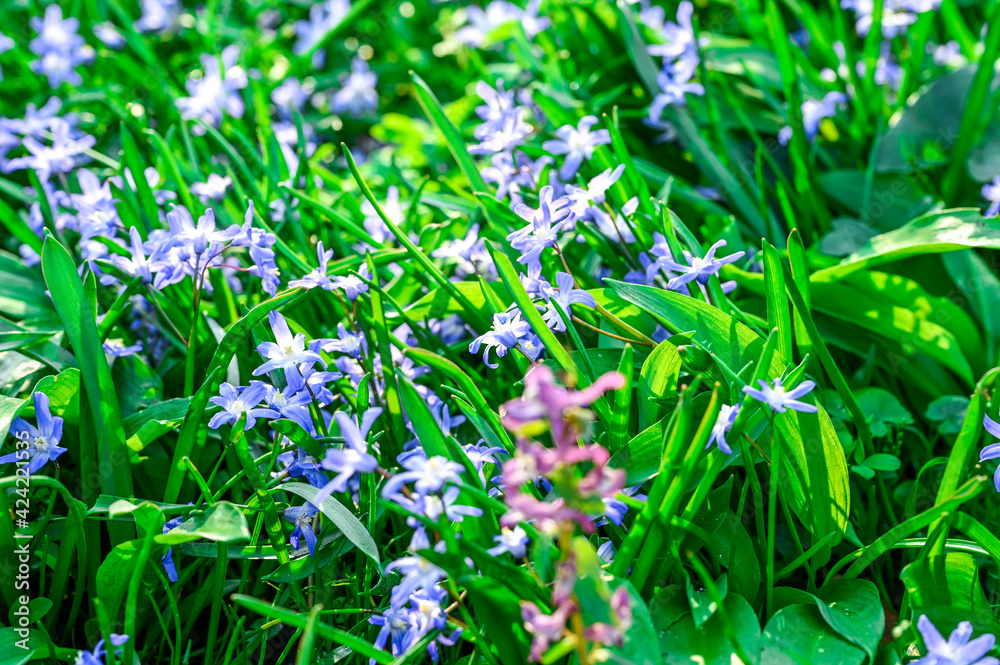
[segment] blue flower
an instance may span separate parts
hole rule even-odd
[[[685,250],[683,252],[687,265],[679,263],[667,256],[663,256],[657,259],[657,265],[681,274],[670,279],[668,283],[668,289],[675,290],[693,281],[703,285],[707,285],[711,277],[716,275],[723,266],[736,261],[744,256],[745,252],[741,251],[719,259],[714,258],[717,250],[727,244],[725,240],[720,240],[709,248],[704,257],[698,257]]]
[[[62,9],[56,4],[51,4],[46,8],[44,19],[36,17],[30,18],[30,25],[38,34],[29,44],[30,50],[40,57],[31,63],[31,70],[47,77],[50,87],[57,88],[65,81],[73,85],[82,85],[82,79],[75,69],[80,65],[91,63],[96,55],[94,49],[86,44],[83,38],[78,34],[79,20],[74,17],[63,19]]]
[[[559,128],[555,133],[559,140],[551,140],[543,142],[543,149],[554,155],[565,155],[565,160],[559,172],[560,177],[565,181],[571,179],[576,173],[584,161],[589,160],[592,156],[594,149],[599,146],[612,143],[609,130],[605,129],[591,131],[592,127],[598,123],[598,117],[591,115],[582,117],[576,127],[565,125]]]
[[[144,248],[144,243],[138,229],[134,226],[129,229],[131,244],[131,257],[122,256],[117,254],[111,257],[111,262],[123,272],[133,277],[139,277],[144,285],[153,282],[152,267],[155,260],[154,256],[147,257]]]
[[[161,565],[163,565],[168,578],[172,583],[176,583],[178,578],[176,567],[172,557],[172,552],[173,548],[169,548],[161,559]],[[162,531],[165,534],[180,525],[183,521],[183,516],[178,516],[165,522]]]
[[[480,125],[481,129],[479,139],[480,143],[468,147],[468,152],[477,155],[489,155],[500,152],[510,152],[522,144],[532,131],[531,126],[524,121],[524,107],[516,107],[502,113],[501,117],[493,123]]]
[[[140,32],[178,31],[180,27],[180,20],[183,9],[182,0],[140,0],[140,4],[142,13],[140,17],[134,24],[135,29]]]
[[[379,465],[377,459],[368,452],[367,437],[375,421],[382,414],[382,408],[373,407],[366,410],[359,426],[356,416],[350,416],[342,411],[335,412],[334,416],[345,442],[345,447],[341,449],[331,448],[327,450],[324,459],[320,462],[323,468],[338,474],[333,480],[326,484],[314,498],[315,503],[320,503],[334,492],[343,492],[347,490],[349,480],[357,474],[375,472]]]
[[[379,97],[376,88],[378,77],[370,68],[367,62],[359,57],[354,57],[351,63],[351,72],[342,82],[342,87],[332,95],[331,111],[336,114],[346,113],[357,118],[369,113],[373,113],[377,110]]]
[[[912,661],[911,665],[998,665],[999,659],[985,655],[994,648],[996,640],[994,635],[986,634],[970,641],[974,630],[973,625],[967,621],[960,623],[945,642],[941,634],[926,615],[921,615],[917,622],[917,626],[928,652],[918,660]]]
[[[293,288],[298,287],[302,287],[308,290],[314,288],[319,287],[325,290],[331,290],[337,287],[335,282],[327,275],[328,265],[334,254],[333,250],[326,250],[322,241],[317,242],[317,249],[318,267],[300,279],[289,281],[288,286]]]
[[[569,207],[569,199],[564,197],[554,198],[554,187],[545,185],[539,192],[539,209],[533,209],[521,203],[514,207],[515,213],[530,224],[509,234],[507,238],[513,248],[522,253],[517,262],[531,267],[537,265],[544,249],[554,247],[558,241],[562,230],[573,225],[575,218]]]
[[[776,378],[771,386],[761,379],[757,381],[761,387],[759,390],[745,385],[742,392],[767,404],[773,410],[779,413],[783,413],[788,409],[801,412],[814,413],[818,411],[818,406],[797,400],[809,393],[817,385],[812,381],[804,381],[794,389],[786,391],[780,378]]]
[[[847,101],[847,96],[841,92],[833,91],[828,93],[820,100],[807,100],[802,103],[801,108],[803,126],[807,138],[810,142],[814,141],[819,131],[820,125],[823,119],[835,116],[838,105]],[[783,145],[787,144],[792,135],[792,128],[787,126],[780,130],[778,136],[779,142]]]
[[[336,276],[335,281],[335,288],[344,290],[344,296],[349,300],[354,301],[363,293],[369,291],[369,285],[363,280],[371,280],[372,277],[367,264],[362,264],[357,272],[359,274],[355,275]]]
[[[64,418],[51,416],[49,398],[45,393],[35,392],[33,398],[37,427],[32,425],[22,418],[16,418],[11,425],[9,430],[20,443],[27,443],[26,447],[20,447],[16,452],[0,457],[0,464],[5,464],[19,462],[30,458],[26,471],[27,476],[33,474],[50,461],[54,460],[68,450],[59,446],[63,431]]]
[[[585,290],[576,288],[572,275],[564,272],[558,272],[556,278],[558,288],[553,290],[546,300],[548,301],[548,307],[542,317],[550,329],[559,332],[566,331],[566,325],[556,306],[557,304],[567,317],[572,316],[571,304],[585,305],[592,308],[596,306],[596,302],[593,296]]]
[[[43,145],[32,136],[25,136],[22,145],[31,155],[11,159],[4,166],[4,171],[8,172],[20,169],[31,169],[36,171],[40,180],[45,181],[53,174],[67,173],[77,167],[82,155],[96,143],[94,136],[84,135],[79,138],[73,138],[71,125],[63,118],[53,118],[51,122],[52,139],[49,145]],[[50,9],[56,6],[50,4]]]
[[[242,415],[246,415],[245,429],[248,430],[254,426],[258,417],[265,417],[271,419],[279,418],[281,414],[270,408],[257,408],[267,393],[268,385],[261,381],[252,381],[249,387],[238,388],[227,382],[221,383],[219,396],[214,396],[208,400],[224,409],[213,416],[209,423],[210,428],[217,429],[224,424],[235,423]]]
[[[103,639],[98,641],[92,652],[81,651],[77,658],[76,665],[104,665],[107,652],[105,648],[105,642]],[[112,633],[110,636],[110,640],[113,647],[118,647],[124,645],[129,639],[129,635],[120,635]],[[117,649],[114,653],[121,653]]]
[[[301,448],[297,447],[295,451],[287,451],[279,454],[275,460],[284,467],[283,473],[290,478],[305,478],[309,484],[317,488],[321,488],[327,484],[327,477],[323,474],[322,468],[313,457]],[[272,473],[272,477],[277,477],[281,474]]]
[[[391,592],[391,603],[393,607],[400,607],[408,601],[411,595],[421,590],[430,590],[435,588],[438,582],[446,576],[444,571],[420,555],[409,555],[396,560],[388,564],[385,569],[386,573],[397,569],[404,577]]]
[[[114,357],[127,357],[143,351],[143,344],[141,340],[132,345],[125,346],[121,340],[112,340],[104,343],[102,348],[107,355]]]
[[[278,390],[275,386],[268,385],[265,400],[270,408],[280,413],[281,417],[294,421],[301,425],[307,432],[314,433],[315,428],[308,408],[312,401],[312,397],[304,387],[304,383],[299,382],[296,386],[289,382],[283,390]]]
[[[200,78],[189,78],[185,85],[190,96],[176,99],[176,105],[184,120],[200,119],[212,127],[219,127],[224,113],[236,118],[242,118],[245,111],[245,104],[239,91],[246,87],[248,82],[247,74],[237,63],[240,52],[239,45],[232,45],[223,49],[221,56],[203,54],[200,59],[204,73]],[[193,124],[191,133],[198,136],[204,134],[205,128],[199,124]]]
[[[219,202],[223,200],[228,190],[232,185],[232,179],[228,176],[221,176],[211,172],[205,182],[195,182],[190,187],[190,192],[199,197],[203,204],[208,205],[210,201]]]
[[[495,369],[499,364],[490,364],[489,359],[489,351],[495,348],[498,357],[503,357],[512,349],[517,346],[519,341],[528,336],[531,332],[530,324],[521,320],[521,312],[501,312],[493,315],[493,328],[472,341],[469,346],[469,353],[477,354],[481,346],[486,345],[482,356],[487,367]]]
[[[276,369],[296,371],[300,365],[309,365],[318,362],[325,366],[325,362],[317,352],[307,348],[305,335],[301,333],[292,334],[284,317],[276,311],[271,311],[268,316],[270,326],[275,338],[276,342],[264,341],[258,345],[257,352],[268,360],[253,371],[253,376],[260,376]]]
[[[311,50],[326,37],[327,33],[334,29],[350,11],[350,0],[325,0],[310,7],[309,20],[299,20],[294,25],[294,30],[298,39],[293,47],[293,52],[297,55],[303,55]],[[325,56],[321,51],[317,51],[313,58],[313,67],[320,68],[325,60]]]
[[[981,452],[980,463],[990,460],[1000,458],[1000,441],[984,447]],[[988,416],[984,416],[984,426],[988,433],[1000,439],[1000,423],[995,422]],[[994,482],[996,490],[1000,493],[1000,467],[998,467],[994,475]]]
[[[679,4],[676,16],[677,22],[667,22],[662,25],[662,33],[666,43],[653,45],[646,47],[650,55],[661,57],[669,61],[681,59],[698,59],[697,50],[697,42],[692,23],[693,5],[690,1],[685,0]]]
[[[418,449],[410,452],[401,454],[398,459],[405,471],[397,473],[384,485],[382,492],[384,498],[395,500],[396,495],[404,484],[413,482],[415,491],[422,496],[441,490],[447,483],[461,484],[461,474],[465,469],[463,465],[440,456],[427,457],[423,450]]]
[[[733,450],[726,440],[725,436],[731,429],[734,424],[740,409],[740,405],[722,405],[716,421],[713,427],[710,438],[706,447],[710,447],[713,443],[717,445],[720,451],[726,454],[732,454]]]
[[[300,548],[302,536],[306,541],[310,556],[315,556],[315,548],[318,540],[312,527],[311,518],[318,513],[318,509],[312,502],[308,502],[302,506],[289,507],[284,510],[282,517],[296,525],[289,537],[289,542],[296,551]]]
[[[497,545],[487,550],[490,555],[496,557],[503,553],[509,553],[515,558],[521,558],[526,555],[527,545],[530,541],[522,527],[516,525],[512,528],[504,527],[501,528],[501,533],[493,538]]]
[[[360,358],[363,353],[366,353],[367,345],[366,338],[361,334],[357,332],[347,330],[343,322],[338,322],[337,333],[337,338],[324,340],[322,347],[323,351],[330,353],[336,352],[345,354],[354,358]]]

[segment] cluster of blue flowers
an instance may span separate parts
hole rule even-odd
[[[698,49],[699,45],[693,28],[692,19],[694,9],[691,1],[683,0],[677,9],[676,22],[662,22],[661,12],[640,14],[640,17],[645,17],[647,26],[652,25],[664,42],[649,46],[648,51],[650,55],[662,58],[662,68],[656,80],[662,91],[654,98],[648,112],[648,124],[654,127],[668,129],[670,125],[665,125],[662,116],[664,109],[669,106],[685,106],[687,94],[704,95],[704,86],[692,81],[696,74],[701,61]]]

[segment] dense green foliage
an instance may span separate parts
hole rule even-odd
[[[480,5],[419,0],[74,0],[4,0],[0,14],[0,665],[42,662],[240,663],[659,664],[991,665],[1000,589],[994,390],[1000,339],[1000,148],[996,63],[1000,50],[1000,1],[919,0],[623,2],[555,0]]]

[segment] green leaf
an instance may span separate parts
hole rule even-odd
[[[666,340],[656,346],[643,363],[638,382],[638,429],[643,432],[662,419],[673,407],[677,400],[678,378],[682,363],[676,344]]]
[[[376,544],[369,533],[357,518],[334,497],[330,495],[317,508],[343,533],[346,538],[357,546],[359,550],[373,560],[376,564],[380,566],[380,558]],[[286,482],[279,486],[278,490],[291,492],[311,502],[315,497],[319,490],[308,484],[296,482]]]
[[[156,542],[169,545],[176,545],[200,539],[207,539],[212,541],[228,543],[249,540],[251,536],[246,519],[241,509],[229,502],[221,501],[211,506],[203,513],[195,515],[168,532],[155,537]]]
[[[790,587],[780,587],[775,590],[774,599],[777,606],[801,604],[814,604],[826,624],[845,640],[863,649],[869,658],[874,658],[875,652],[885,631],[885,617],[878,591],[874,584],[866,580],[850,579],[840,579],[827,584],[813,594]]]
[[[983,248],[1000,249],[1000,218],[984,218],[979,210],[966,208],[941,211],[927,214],[917,218],[900,228],[874,237],[860,249],[843,260],[840,264],[813,273],[813,280],[822,282],[835,280],[864,268],[923,254],[940,253],[969,248]]]
[[[396,662],[389,653],[378,649],[366,641],[350,633],[326,625],[317,621],[313,624],[316,634],[354,650],[361,656],[374,659],[377,664],[386,665]],[[261,600],[240,594],[234,594],[232,600],[240,606],[289,626],[297,628],[303,628],[309,620],[308,615],[296,613],[282,607],[273,605]]]
[[[800,665],[805,662],[814,665],[859,665],[865,660],[865,651],[839,636],[824,620],[819,610],[813,605],[796,604],[785,607],[772,616],[764,630],[764,648],[762,654],[762,663],[769,665]]]
[[[972,555],[962,552],[948,552],[944,554],[922,558],[904,568],[900,576],[907,589],[909,604],[914,622],[921,614],[926,614],[942,633],[947,634],[963,621],[970,621],[978,633],[985,632],[995,634],[1000,632],[1000,624],[994,616],[993,609],[981,586],[978,567]]]
[[[700,627],[696,626],[683,586],[673,585],[661,589],[653,599],[649,610],[653,625],[659,633],[663,665],[690,665],[695,662],[707,665],[729,665],[741,661],[731,640],[723,634],[723,620],[718,611]],[[725,614],[742,651],[751,659],[752,665],[758,664],[761,645],[761,630],[756,616],[748,602],[740,594],[728,593],[723,603]]]
[[[97,438],[96,442],[83,442],[83,445],[96,445],[98,469],[102,491],[111,495],[132,496],[132,474],[116,390],[104,352],[93,311],[87,301],[83,285],[69,252],[52,235],[47,235],[42,252],[42,269],[57,312],[80,365],[82,382],[88,399]],[[113,528],[114,542],[119,542],[125,538],[125,529]]]
[[[938,423],[938,430],[943,434],[956,434],[960,432],[970,405],[970,398],[960,395],[948,395],[938,398],[929,404],[924,415],[927,419]]]

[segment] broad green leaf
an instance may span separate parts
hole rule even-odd
[[[93,311],[88,303],[81,280],[69,252],[53,236],[48,235],[43,247],[42,264],[43,273],[54,304],[65,329],[66,335],[80,364],[82,383],[85,388],[97,438],[96,442],[98,469],[102,489],[105,493],[129,497],[132,493],[132,474],[116,390],[102,346]],[[125,538],[125,530],[115,528],[113,532],[115,543]]]
[[[995,634],[1000,632],[1000,624],[995,617],[991,605],[984,592],[980,582],[978,566],[974,557],[965,552],[948,552],[943,555],[934,555],[920,559],[904,568],[900,576],[907,589],[909,604],[914,622],[921,614],[926,614],[940,631],[946,635],[962,621],[971,621],[978,635],[983,632]]]
[[[673,407],[677,400],[678,377],[682,362],[676,345],[668,339],[656,346],[643,363],[638,382],[638,427],[641,432],[645,431],[663,418]]]
[[[678,584],[661,589],[650,603],[650,616],[660,638],[660,649],[663,665],[689,665],[695,662],[707,665],[731,665],[737,662],[745,662],[738,654],[730,636],[724,634],[723,623],[717,611],[701,628],[696,626],[684,589]],[[761,630],[756,616],[748,602],[737,593],[728,593],[723,604],[740,651],[751,661],[747,665],[760,664]]]
[[[770,618],[764,630],[764,645],[761,662],[765,665],[799,665],[804,662],[813,665],[860,665],[865,659],[865,651],[839,636],[824,620],[819,610],[814,605],[794,604],[783,608]]]
[[[777,606],[804,604],[814,604],[826,624],[845,640],[863,649],[869,658],[874,658],[875,651],[885,631],[885,617],[878,591],[871,581],[854,579],[840,579],[826,584],[813,594],[791,587],[780,587],[775,590],[774,599]]]
[[[244,540],[249,540],[251,536],[246,519],[239,508],[228,502],[220,501],[206,509],[204,513],[194,515],[167,533],[155,536],[156,542],[169,545],[176,545],[200,539],[229,543]]]
[[[381,565],[377,547],[372,537],[358,519],[334,497],[330,495],[317,507],[344,535],[349,540],[378,565]],[[293,482],[285,482],[276,489],[290,492],[310,501],[314,499],[319,490],[312,486],[305,483]]]
[[[923,254],[940,253],[969,248],[981,248],[1000,249],[1000,218],[984,218],[978,209],[963,208],[931,213],[921,216],[898,229],[874,237],[860,249],[846,258],[839,264],[816,272],[813,276],[813,281],[831,281],[868,267]]]

